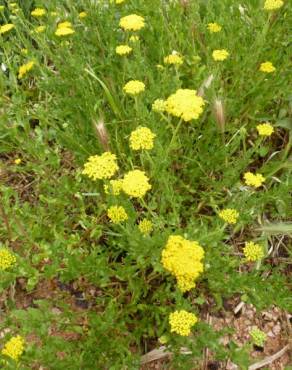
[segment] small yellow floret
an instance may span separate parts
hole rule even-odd
[[[178,54],[171,54],[169,55],[164,58],[164,62],[165,64],[178,65],[178,66],[182,64],[183,64],[183,58]]]
[[[234,224],[236,223],[239,216],[239,214],[237,210],[233,209],[224,209],[219,212],[219,217],[223,219],[223,220],[229,224]]]
[[[119,23],[120,27],[126,30],[136,31],[141,29],[145,26],[145,22],[144,18],[140,16],[135,14],[132,14],[121,18]]]
[[[264,5],[264,9],[269,11],[271,10],[275,10],[280,8],[284,5],[284,1],[280,0],[266,0]]]
[[[122,4],[125,0],[115,0],[115,3],[118,4]]]
[[[209,23],[208,25],[208,29],[210,33],[216,33],[221,31],[222,27],[217,23]]]
[[[266,73],[272,73],[276,71],[276,69],[271,62],[267,61],[268,62],[261,63],[260,67],[259,68],[260,71]]]
[[[16,158],[14,161],[15,164],[18,165],[22,162],[22,159],[20,158]]]
[[[132,80],[127,83],[126,84],[123,88],[124,91],[128,94],[133,95],[137,95],[145,90],[145,84],[142,82],[138,80]]]
[[[244,178],[246,185],[255,187],[256,188],[260,187],[264,183],[265,179],[261,174],[254,174],[250,172],[248,172],[244,174]]]
[[[75,33],[75,32],[72,28],[66,27],[58,27],[56,31],[55,30],[55,35],[59,37],[61,36],[65,36],[70,35]]]
[[[164,112],[165,110],[165,100],[161,99],[157,99],[153,102],[152,106],[152,110],[156,112]]]
[[[84,11],[83,11],[79,13],[79,18],[82,19],[86,17],[87,17],[87,13]]]
[[[42,8],[35,8],[31,13],[32,16],[35,17],[41,17],[45,15],[46,14],[46,10]]]
[[[170,314],[169,317],[169,323],[171,327],[171,332],[174,332],[182,336],[188,336],[191,332],[191,327],[196,324],[198,320],[196,316],[192,313],[190,313],[184,310],[179,310],[181,311],[176,311]]]
[[[128,216],[123,206],[112,206],[107,210],[107,214],[110,220],[115,224],[117,224],[127,220],[128,218]]]
[[[274,129],[272,125],[268,122],[262,124],[260,124],[256,127],[258,132],[260,136],[271,136],[274,131]]]
[[[152,149],[154,145],[153,143],[156,136],[149,128],[145,127],[141,127],[131,132],[129,140],[131,149],[136,150],[142,150],[140,149],[150,150]]]
[[[45,31],[46,27],[47,26],[42,25],[37,27],[36,27],[35,31],[37,32],[35,33],[43,33]]]
[[[121,193],[122,189],[123,181],[121,180],[110,180],[109,185],[104,185],[105,193],[108,194],[119,195]]]
[[[4,248],[0,248],[0,268],[1,270],[5,270],[13,266],[16,262],[16,258],[8,249]]]
[[[139,41],[140,37],[139,39],[139,36],[135,35],[132,35],[129,40],[131,41],[129,42],[135,42]]]
[[[15,27],[14,24],[10,23],[6,24],[5,24],[1,26],[0,27],[0,34],[3,34],[9,31]]]
[[[164,106],[166,111],[170,114],[174,116],[182,118],[185,121],[189,121],[193,119],[198,119],[201,114],[202,114],[205,103],[202,97],[198,96],[196,90],[184,89],[179,89],[166,100]]]
[[[212,54],[213,59],[216,61],[223,61],[227,59],[229,55],[229,52],[225,49],[221,49],[217,50],[214,50]]]
[[[260,260],[264,257],[264,253],[263,248],[262,246],[253,242],[247,242],[246,241],[245,246],[243,249],[244,254],[247,261],[251,261],[253,262],[259,260]]]
[[[124,176],[123,181],[123,191],[128,195],[132,197],[141,198],[151,189],[151,185],[149,184],[149,180],[144,171],[137,170],[134,170],[130,171]]]
[[[119,55],[126,55],[130,53],[131,53],[132,49],[130,46],[126,45],[120,45],[116,47],[116,53]]]
[[[90,178],[94,180],[101,179],[106,179],[110,178],[118,171],[118,167],[116,155],[109,152],[105,152],[101,155],[90,156],[84,166],[84,171],[83,169],[82,174],[86,175]]]
[[[5,345],[1,352],[2,354],[11,358],[16,361],[18,361],[19,358],[22,354],[24,350],[24,340],[21,336],[17,335],[17,336],[11,338]]]
[[[34,60],[29,62],[19,67],[18,76],[19,79],[23,78],[33,67],[35,64]]]
[[[144,219],[140,221],[138,227],[141,233],[145,235],[147,235],[151,233],[153,229],[153,224],[150,220]]]

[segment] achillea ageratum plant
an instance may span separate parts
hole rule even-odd
[[[116,47],[116,54],[123,56],[123,55],[127,55],[131,53],[132,49],[130,46],[126,45],[120,45]]]
[[[123,88],[123,89],[127,94],[132,95],[137,95],[144,91],[145,89],[145,84],[142,82],[138,80],[132,80],[125,84],[125,85]]]
[[[175,65],[179,66],[179,65],[183,64],[183,58],[178,54],[174,53],[169,55],[164,58],[164,63],[166,64]]]
[[[266,0],[264,5],[264,9],[269,11],[272,10],[276,10],[280,8],[284,5],[284,1],[280,0]]]
[[[214,50],[212,54],[213,59],[216,61],[223,61],[227,59],[229,55],[229,52],[225,49],[221,49],[217,50]]]
[[[105,184],[104,187],[105,193],[108,194],[119,195],[121,193],[123,184],[123,180],[119,179],[120,180],[110,180],[109,184]]]
[[[149,128],[145,127],[141,127],[131,132],[129,140],[131,149],[136,150],[150,150],[153,148],[154,144],[154,139],[156,136]]]
[[[165,100],[161,99],[157,99],[153,102],[152,106],[152,110],[155,112],[164,112],[165,110]]]
[[[222,28],[219,24],[215,22],[216,23],[209,23],[208,25],[208,29],[210,33],[216,33],[220,32]]]
[[[141,233],[145,235],[147,235],[151,233],[153,229],[153,224],[150,220],[144,219],[140,221],[138,227]]]
[[[230,224],[234,224],[236,223],[239,216],[239,214],[237,210],[233,209],[224,209],[219,212],[219,217],[225,221],[225,222]]]
[[[260,124],[256,126],[258,133],[261,136],[267,136],[267,137],[271,136],[274,131],[274,129],[272,125],[268,122],[262,124]]]
[[[184,121],[188,122],[189,121],[198,119],[203,112],[203,110],[205,103],[202,97],[198,96],[196,90],[186,89],[179,89],[173,94],[169,96],[165,102],[165,111],[172,115],[180,118]]]
[[[0,34],[4,34],[4,33],[8,32],[15,27],[14,24],[10,23],[6,24],[5,24],[1,26],[0,27]]]
[[[21,79],[34,67],[35,63],[34,61],[31,61],[19,67],[18,76],[19,79]]]
[[[149,184],[149,180],[144,171],[137,170],[134,170],[130,171],[124,176],[123,181],[123,191],[128,195],[131,197],[138,198],[143,198],[147,192],[151,189],[151,185]]]
[[[276,71],[276,69],[271,62],[268,61],[266,62],[261,63],[260,67],[259,68],[260,71],[266,73],[272,73]]]
[[[24,350],[24,345],[25,343],[23,338],[19,335],[16,336],[11,338],[5,345],[1,352],[2,354],[3,355],[9,357],[14,360],[17,361],[18,361]]]
[[[101,179],[109,179],[118,171],[119,167],[118,167],[116,155],[109,152],[105,152],[101,155],[90,156],[84,166],[83,174],[94,180]]]
[[[178,235],[173,235],[168,238],[168,240],[162,252],[162,256],[161,260],[163,267],[173,275],[174,275],[177,280],[179,289],[183,292],[187,291],[195,287],[195,281],[203,271],[203,265],[202,260],[204,256],[204,251],[197,241],[190,241]]]
[[[84,11],[83,11],[79,13],[79,18],[82,19],[86,18],[87,17],[87,13]]]
[[[128,216],[124,207],[120,206],[112,206],[108,209],[107,214],[109,218],[114,224],[118,224],[128,219]]]
[[[254,174],[250,172],[246,172],[244,175],[244,178],[246,185],[251,186],[257,188],[262,186],[265,181],[265,179],[262,174]]]
[[[119,24],[122,29],[129,31],[137,31],[145,27],[145,22],[144,18],[140,16],[135,14],[132,14],[121,18]]]
[[[182,336],[186,336],[190,335],[191,332],[191,328],[196,324],[198,320],[195,314],[188,312],[184,310],[180,310],[174,312],[169,315],[169,323],[171,328],[171,332],[174,333],[178,334]]]
[[[4,248],[0,248],[0,270],[5,270],[13,266],[16,262],[16,258],[8,249]]]
[[[245,246],[243,249],[244,255],[247,261],[254,262],[260,260],[264,257],[264,251],[262,246],[253,242],[247,242],[246,241]]]
[[[34,17],[42,17],[46,14],[46,10],[43,8],[35,8],[32,12],[31,10],[31,15]]]
[[[66,21],[59,23],[57,26],[57,30],[55,31],[55,35],[59,37],[70,35],[76,32],[74,30],[72,27],[72,23],[68,21]]]

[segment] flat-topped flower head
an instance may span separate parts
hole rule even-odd
[[[123,88],[123,89],[127,94],[132,95],[137,95],[144,91],[145,89],[145,84],[142,82],[138,80],[132,80],[127,83],[126,84]]]
[[[153,102],[152,106],[152,110],[156,112],[164,112],[165,110],[165,100],[161,99],[157,99]]]
[[[0,247],[0,270],[5,270],[11,268],[16,262],[16,258],[8,249]]]
[[[108,194],[119,195],[121,193],[122,189],[123,182],[120,178],[119,180],[110,180],[109,185],[105,184],[104,187],[105,193]]]
[[[177,333],[178,334],[182,336],[186,336],[190,335],[192,326],[196,324],[198,320],[196,316],[192,313],[190,313],[184,310],[180,310],[174,312],[169,315],[169,323],[171,328],[171,332]]]
[[[260,187],[264,183],[265,179],[262,175],[263,174],[254,174],[250,172],[246,172],[244,175],[244,178],[246,185],[251,186],[256,188]]]
[[[197,241],[190,241],[178,235],[173,235],[168,238],[168,240],[162,252],[162,256],[161,261],[164,268],[176,277],[179,289],[183,292],[187,291],[195,287],[195,281],[203,271],[203,267],[202,260],[204,256],[204,251]]]
[[[268,62],[261,63],[260,67],[259,68],[260,71],[266,73],[272,73],[276,71],[276,69],[271,62],[267,61]]]
[[[90,178],[94,180],[101,179],[109,179],[118,171],[119,167],[118,167],[116,155],[109,152],[105,152],[101,155],[90,156],[84,166],[84,171],[83,169],[82,174],[86,175]]]
[[[118,46],[117,46],[115,50],[118,55],[127,55],[131,53],[132,49],[130,46],[126,45],[120,45]]]
[[[11,30],[15,27],[14,24],[10,23],[6,24],[5,24],[1,26],[0,27],[0,34],[3,34],[10,31]]]
[[[284,5],[284,1],[280,0],[266,0],[264,5],[264,9],[269,11],[276,10],[280,8]]]
[[[167,64],[172,65],[176,65],[178,66],[183,64],[183,59],[179,54],[173,53],[175,54],[171,54],[165,57],[164,58],[164,63]]]
[[[36,26],[35,32],[38,33],[42,33],[46,30],[46,26],[42,25],[37,27]]]
[[[107,210],[107,214],[112,223],[117,224],[118,224],[128,219],[128,216],[124,207],[120,206],[112,206]]]
[[[19,67],[18,74],[18,78],[21,79],[34,67],[35,63],[34,61],[31,61]]]
[[[140,16],[135,14],[132,14],[121,18],[119,24],[122,29],[132,31],[137,31],[141,29],[145,26],[145,22],[144,18]]]
[[[131,132],[129,140],[131,149],[136,150],[150,150],[153,148],[154,144],[154,139],[156,136],[149,128],[145,127],[141,127]]]
[[[3,355],[9,357],[15,361],[18,361],[19,358],[22,354],[24,350],[24,339],[19,335],[16,336],[11,338],[5,345],[1,352],[2,354]]]
[[[56,31],[55,30],[55,35],[59,37],[61,37],[71,35],[75,33],[74,29],[73,29],[70,27],[58,27]]]
[[[233,209],[224,209],[219,212],[219,217],[225,221],[226,223],[230,224],[234,224],[236,223],[239,216],[239,214],[237,210]]]
[[[257,130],[260,136],[271,136],[274,131],[274,129],[272,125],[268,122],[265,123],[257,125]]]
[[[134,170],[130,171],[124,176],[123,181],[123,190],[125,193],[131,197],[140,198],[144,197],[145,194],[151,189],[151,185],[149,184],[149,180],[144,171],[137,170]]]
[[[31,10],[31,15],[34,17],[42,17],[46,14],[46,10],[43,8],[35,8],[32,12]]]
[[[261,260],[264,256],[264,251],[262,246],[253,242],[247,242],[246,241],[245,246],[243,249],[244,255],[247,261],[255,262],[256,261]]]
[[[140,221],[138,227],[141,233],[145,235],[148,235],[152,232],[153,228],[153,224],[150,220],[144,219]]]
[[[79,18],[82,19],[86,18],[87,17],[87,13],[84,11],[83,11],[79,13]]]
[[[220,32],[222,28],[218,23],[214,22],[215,23],[209,23],[208,26],[207,26],[210,33],[216,33]]]
[[[178,89],[175,94],[170,95],[168,99],[165,101],[165,111],[174,116],[181,118],[185,121],[189,121],[193,119],[198,119],[201,114],[202,114],[205,103],[202,97],[198,96],[196,90],[186,89]]]
[[[57,28],[72,28],[72,23],[69,21],[66,21],[58,23]]]
[[[227,59],[229,55],[229,52],[225,49],[217,49],[219,50],[214,50],[212,54],[213,59],[216,61],[223,61]]]

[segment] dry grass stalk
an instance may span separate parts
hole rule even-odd
[[[109,138],[108,132],[102,119],[100,119],[98,123],[94,122],[94,126],[96,130],[97,134],[97,135],[102,146],[105,151],[110,151]]]

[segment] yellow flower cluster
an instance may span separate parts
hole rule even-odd
[[[116,53],[119,55],[126,55],[130,53],[131,53],[132,49],[130,46],[126,45],[120,45],[116,47]]]
[[[147,191],[151,189],[151,185],[149,184],[149,180],[144,171],[137,170],[134,170],[130,171],[124,176],[123,181],[123,191],[128,195],[132,197],[141,198],[147,193]]]
[[[18,76],[19,79],[23,78],[33,67],[35,65],[34,61],[31,61],[19,67]]]
[[[10,251],[5,248],[0,248],[0,268],[1,270],[5,270],[11,267],[15,264],[16,260],[16,258]]]
[[[145,235],[147,235],[151,233],[153,229],[153,224],[150,220],[144,219],[140,221],[138,227],[141,233]]]
[[[120,27],[124,29],[124,30],[137,31],[141,29],[145,26],[145,22],[144,18],[138,15],[134,14],[131,14],[127,16],[121,18],[119,23]]]
[[[260,187],[264,183],[265,179],[261,174],[254,174],[250,172],[248,172],[244,174],[244,178],[246,185],[255,187],[256,188]]]
[[[1,352],[2,354],[11,358],[16,361],[17,361],[22,354],[24,350],[24,339],[19,335],[16,336],[11,338],[5,345]]]
[[[115,0],[115,3],[118,4],[122,4],[125,0]]]
[[[260,71],[266,73],[272,73],[276,71],[276,69],[271,62],[267,61],[268,62],[261,63],[260,67],[259,68]]]
[[[41,33],[45,31],[46,27],[47,26],[42,25],[37,27],[36,27],[35,31],[37,32],[35,33]]]
[[[196,90],[186,89],[178,89],[175,93],[169,96],[164,105],[165,110],[170,114],[174,116],[182,118],[185,121],[189,121],[193,119],[198,119],[201,114],[202,114],[205,103],[202,97],[198,96]]]
[[[229,55],[229,52],[225,49],[217,49],[219,50],[214,50],[212,54],[213,59],[216,61],[223,61],[227,59]]]
[[[35,8],[31,13],[32,16],[35,17],[42,17],[46,14],[46,10],[43,8]]]
[[[74,30],[72,27],[72,26],[71,22],[67,21],[65,21],[60,23],[59,23],[57,27],[57,30],[55,31],[55,35],[59,37],[70,35],[76,32]]]
[[[119,167],[118,167],[116,155],[109,152],[105,152],[101,155],[90,156],[84,166],[83,174],[94,180],[101,179],[106,179],[110,178],[118,171]]]
[[[219,217],[223,219],[223,220],[229,224],[234,224],[236,223],[239,216],[239,214],[237,210],[233,209],[224,209],[219,212]]]
[[[132,35],[129,40],[132,42],[136,42],[139,41],[139,36],[135,35]]]
[[[0,34],[4,34],[4,33],[8,32],[15,27],[14,24],[10,23],[6,24],[5,24],[1,26],[0,27]]]
[[[209,23],[208,25],[208,29],[210,33],[216,33],[221,31],[222,27],[217,23]]]
[[[112,206],[107,210],[107,214],[109,218],[114,224],[118,224],[128,219],[128,216],[123,206]]]
[[[253,262],[259,260],[260,260],[264,257],[264,253],[263,248],[262,246],[253,242],[247,242],[246,241],[245,246],[243,249],[244,254],[247,261],[251,261]]]
[[[83,11],[79,13],[79,18],[82,19],[86,17],[87,17],[87,13],[84,11]]]
[[[178,235],[173,235],[168,238],[167,243],[162,252],[162,258],[161,260],[164,268],[176,277],[179,289],[183,292],[187,291],[195,287],[195,281],[203,271],[203,267],[202,260],[204,256],[204,251],[197,241],[190,241]]]
[[[171,332],[174,332],[182,336],[188,336],[191,332],[191,327],[196,324],[198,320],[196,316],[192,313],[190,313],[184,310],[179,310],[181,311],[176,311],[170,314],[169,317],[169,323],[171,327]]]
[[[131,149],[136,150],[150,150],[152,149],[154,144],[153,143],[156,136],[149,128],[145,127],[141,127],[131,132],[131,133],[129,141],[130,141],[130,145]]]
[[[182,64],[183,64],[183,58],[178,54],[171,54],[169,55],[164,58],[164,62],[165,64],[178,65],[178,66]]]
[[[264,9],[267,10],[274,10],[278,9],[284,5],[284,2],[281,0],[266,0],[264,5]]]
[[[262,124],[260,124],[256,127],[258,132],[260,136],[271,136],[274,131],[274,129],[272,125],[268,122]]]
[[[157,99],[153,102],[152,106],[152,110],[156,112],[164,112],[165,110],[165,101],[162,99]]]
[[[138,80],[132,80],[127,83],[126,84],[123,88],[124,91],[128,94],[133,95],[137,95],[145,90],[145,84],[142,82]]]
[[[114,195],[119,195],[121,193],[122,189],[123,181],[121,180],[110,180],[109,185],[104,185],[105,193],[108,194],[112,193]]]

